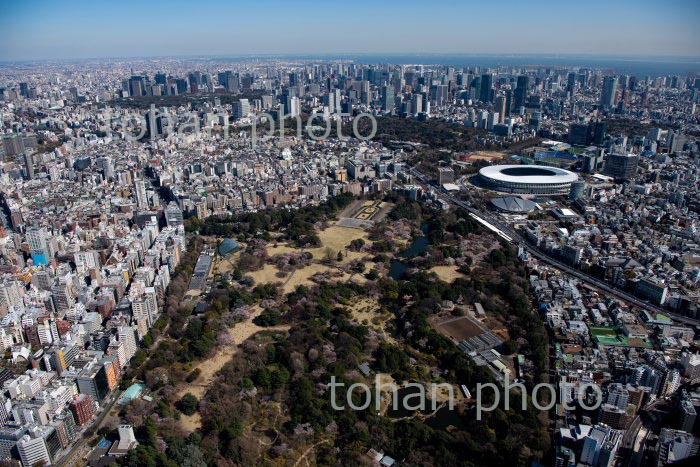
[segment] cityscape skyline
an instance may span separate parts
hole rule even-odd
[[[118,12],[101,2],[46,2],[41,0],[8,3],[0,20],[0,39],[5,46],[0,53],[0,60],[76,59],[145,56],[235,55],[242,54],[347,54],[370,53],[545,54],[629,55],[644,56],[655,55],[697,57],[700,33],[694,26],[700,16],[700,4],[686,0],[675,0],[662,5],[653,1],[609,3],[597,0],[584,4],[566,4],[545,0],[525,5],[512,1],[501,2],[498,14],[486,3],[441,1],[429,4],[391,1],[379,5],[365,1],[355,2],[352,9],[331,5],[320,9],[312,2],[280,2],[271,0],[249,4],[214,2],[206,9],[195,9],[181,0],[140,4],[130,0],[122,3]]]

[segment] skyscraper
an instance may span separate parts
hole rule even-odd
[[[288,108],[289,110],[288,114],[292,117],[299,116],[301,113],[301,109],[299,97],[294,96],[289,98]]]
[[[612,108],[615,104],[615,99],[617,88],[618,81],[617,77],[605,76],[603,83],[603,87],[601,97],[600,105],[606,108]]]
[[[493,81],[494,77],[493,74],[487,73],[482,75],[481,79],[480,88],[480,100],[483,102],[491,102],[493,94]]]
[[[514,93],[514,103],[515,111],[518,112],[521,107],[525,105],[525,102],[527,98],[527,89],[529,85],[529,76],[518,76],[517,81],[517,86]]]
[[[332,114],[336,112],[336,108],[335,95],[334,93],[328,93],[323,96],[323,102],[324,106],[328,107],[328,111],[331,115]]]
[[[502,95],[497,97],[495,106],[495,110],[499,115],[499,122],[504,124],[506,116],[506,109],[507,101],[506,96]]]
[[[372,95],[370,89],[370,82],[364,79],[361,83],[361,101],[363,105],[369,105],[371,101],[372,97]]]
[[[576,79],[576,73],[572,72],[568,74],[567,79],[567,90],[569,93],[573,93],[575,87]]]
[[[423,111],[422,104],[422,95],[418,94],[413,94],[411,97],[411,109],[412,113],[417,115]]]
[[[393,114],[395,106],[394,95],[394,89],[388,86],[383,86],[382,91],[381,100],[382,108],[385,112],[389,112]]]
[[[129,92],[130,96],[140,96],[144,95],[145,91],[145,78],[142,76],[133,76],[128,80]]]
[[[505,91],[506,104],[505,107],[505,116],[506,118],[510,116],[510,113],[512,109],[513,101],[513,90],[509,89]]]

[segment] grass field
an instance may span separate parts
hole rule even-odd
[[[253,319],[261,314],[263,310],[259,306],[255,306],[249,318],[243,322],[237,323],[229,329],[229,333],[233,339],[233,345],[220,348],[214,356],[197,364],[194,368],[198,368],[201,372],[198,378],[191,383],[183,383],[176,391],[176,399],[178,400],[188,392],[201,399],[215,379],[217,373],[239,350],[238,344],[240,344],[260,331],[286,331],[290,328],[287,324],[271,327],[261,327],[254,323]],[[201,426],[201,421],[198,412],[192,416],[181,416],[180,424],[185,430],[193,431]]]
[[[241,245],[241,248],[235,252],[230,254],[223,258],[217,255],[215,259],[215,265],[212,271],[219,273],[226,273],[232,271],[239,258],[245,247],[244,245]]]
[[[309,252],[313,257],[314,263],[310,265],[286,274],[283,278],[277,276],[278,268],[271,264],[265,264],[263,268],[246,274],[252,277],[256,284],[279,283],[283,285],[283,292],[288,293],[296,289],[297,285],[310,285],[312,277],[318,273],[328,273],[332,275],[336,273],[337,269],[329,265],[319,263],[330,257],[335,264],[343,264],[365,257],[367,253],[350,251],[345,249],[353,239],[363,239],[367,244],[371,244],[365,231],[358,229],[342,227],[333,225],[318,233],[322,246],[316,248],[304,249],[293,247],[285,243],[267,246],[267,252],[269,256],[283,254]],[[363,276],[355,275],[353,280],[360,283],[366,280]],[[350,274],[342,274],[337,278],[344,281],[350,278]],[[339,251],[343,253],[343,260],[339,263],[336,256]]]
[[[255,280],[255,284],[276,283],[283,283],[288,275],[288,274],[283,278],[277,277],[278,270],[276,266],[269,264],[265,264],[262,269],[246,273],[246,275],[250,276]]]
[[[466,277],[461,273],[459,272],[457,266],[435,266],[428,271],[435,272],[441,280],[450,283],[456,279],[462,277]]]

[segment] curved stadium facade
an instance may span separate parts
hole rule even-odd
[[[579,178],[575,173],[559,168],[536,165],[498,165],[482,168],[479,172],[479,181],[481,186],[496,191],[515,194],[550,195],[566,195],[570,192],[571,184]]]

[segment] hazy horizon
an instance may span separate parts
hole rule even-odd
[[[508,0],[495,4],[485,2],[438,0],[429,4],[410,0],[378,3],[361,0],[349,5],[323,5],[305,0],[293,2],[262,0],[254,3],[213,1],[199,6],[183,0],[145,3],[127,0],[116,5],[106,2],[29,0],[22,2],[8,2],[0,19],[0,61],[68,60],[109,58],[219,56],[312,56],[433,54],[440,55],[560,55],[700,57],[700,31],[696,26],[700,13],[700,3],[690,0],[652,1],[648,0],[611,2],[600,0],[568,4],[547,0],[526,3]]]

